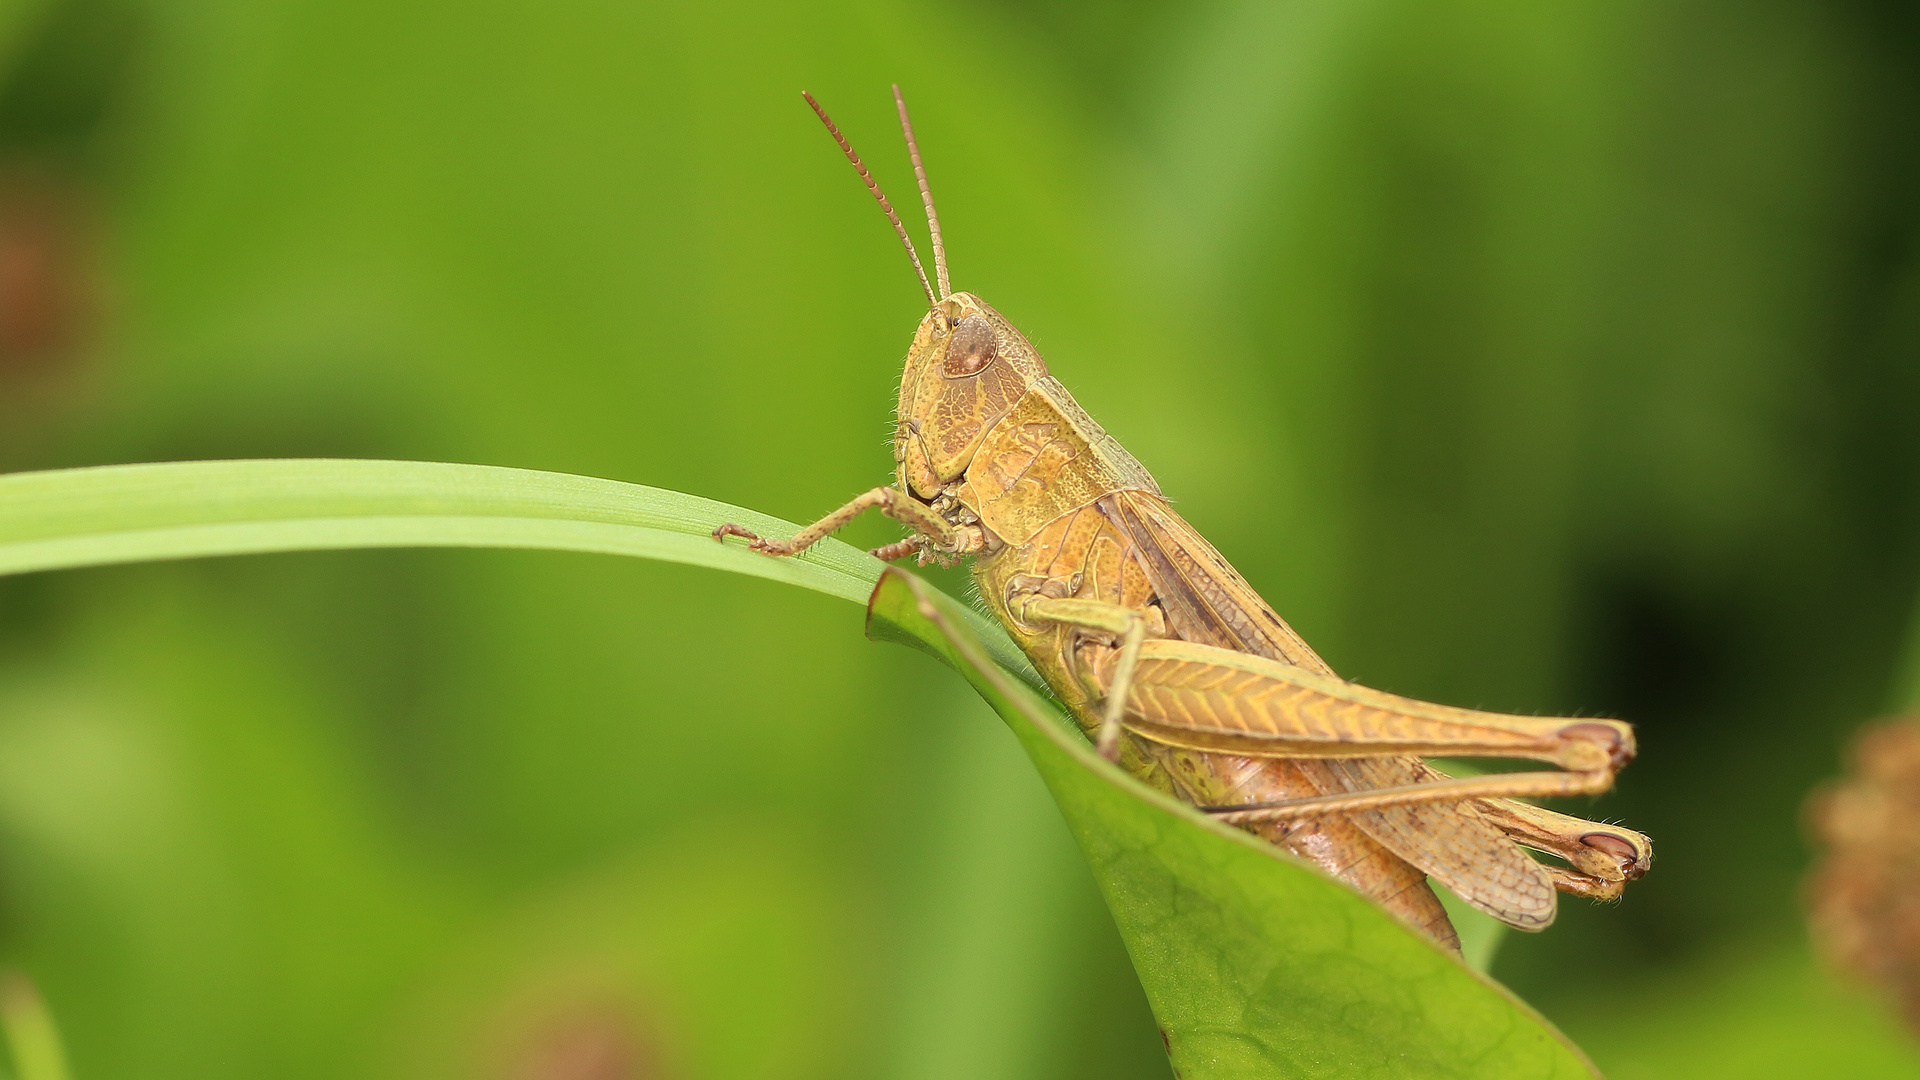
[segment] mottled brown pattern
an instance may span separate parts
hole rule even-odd
[[[1156,582],[1175,632],[1183,639],[1279,659],[1316,672],[1332,675],[1331,668],[1265,603],[1212,546],[1175,513],[1162,497],[1146,492],[1122,491],[1103,501],[1100,508],[1117,520],[1137,546],[1144,566]]]
[[[1118,490],[1131,479],[1125,467],[1098,453],[1085,434],[1067,421],[1056,401],[1044,394],[1030,391],[994,426],[980,446],[967,476],[970,504],[987,527],[1008,544],[1023,545],[1049,524],[1069,513],[1091,505],[1102,496]]]
[[[1462,899],[1514,927],[1525,930],[1543,929],[1554,920],[1558,904],[1553,880],[1547,868],[1520,849],[1504,832],[1486,819],[1472,802],[1415,804],[1364,811],[1352,816],[1366,832],[1404,859],[1446,883]],[[1319,761],[1323,776],[1337,780],[1345,791],[1362,791],[1422,782],[1426,770],[1413,759],[1398,757],[1367,757]]]
[[[1020,376],[1005,364],[994,364],[973,375],[957,378],[922,378],[919,382],[914,414],[931,418],[923,427],[932,436],[928,447],[932,469],[943,480],[953,480],[964,474],[991,427],[1020,400],[1026,389]]]
[[[1456,949],[1458,941],[1441,905],[1428,886],[1425,873],[1372,836],[1349,816],[1242,825],[1246,830],[1320,866],[1322,870],[1349,884],[1397,917]],[[1198,805],[1236,805],[1279,801],[1323,794],[1322,782],[1310,773],[1312,762],[1187,751],[1154,743],[1143,743],[1148,755],[1172,781],[1177,795]]]
[[[1267,606],[1215,551],[1154,494],[1121,490],[1062,516],[1035,533],[1043,560],[1027,572],[1061,578],[1071,576],[1061,551],[1069,536],[1092,552],[1122,541],[1131,549],[1127,564],[1147,578],[1178,638],[1249,654],[1241,665],[1143,657],[1133,696],[1158,695],[1160,701],[1147,711],[1182,716],[1182,726],[1155,731],[1155,740],[1139,748],[1170,780],[1177,793],[1204,806],[1268,802],[1419,782],[1426,767],[1413,758],[1387,757],[1314,761],[1240,756],[1193,746],[1194,728],[1262,735],[1288,734],[1288,749],[1311,753],[1315,741],[1336,752],[1372,742],[1389,751],[1452,737],[1474,738],[1519,752],[1540,750],[1564,721],[1492,715],[1405,699],[1345,683]],[[1468,901],[1520,928],[1537,929],[1553,921],[1556,903],[1550,874],[1468,804],[1394,807],[1352,814],[1343,828],[1330,821],[1252,826],[1253,830],[1327,866],[1331,860],[1375,874],[1396,861],[1444,880]],[[1385,887],[1408,921],[1430,922],[1431,890],[1408,888],[1404,872],[1384,875],[1386,884],[1362,884],[1363,892]],[[1277,660],[1298,677],[1290,681],[1254,669]],[[1086,522],[1090,508],[1107,524],[1096,534]],[[1096,668],[1103,658],[1097,654],[1078,658]],[[1256,787],[1267,793],[1256,800],[1245,793]],[[1154,663],[1172,665],[1166,673],[1151,669]]]
[[[916,536],[878,552],[944,560],[971,555],[981,595],[1085,729],[1098,730],[1125,641],[1138,645],[1140,661],[1117,748],[1121,764],[1143,780],[1200,806],[1253,808],[1222,817],[1320,866],[1443,943],[1458,942],[1426,879],[1429,873],[1478,907],[1524,929],[1542,927],[1553,917],[1554,887],[1605,897],[1646,870],[1651,848],[1645,836],[1491,798],[1491,792],[1596,790],[1632,754],[1631,735],[1623,724],[1500,716],[1415,702],[1345,683],[1167,502],[1149,473],[1074,402],[1018,331],[976,297],[958,292],[940,300],[918,328],[902,380],[894,445],[899,487],[868,492],[784,543],[756,542],[761,550],[790,555],[871,505],[908,524]],[[1483,781],[1450,781],[1413,755],[1466,744],[1483,753],[1539,756],[1549,743],[1565,771]],[[1543,869],[1514,840],[1565,857],[1575,869]],[[1415,802],[1433,797],[1438,783],[1455,802]],[[716,537],[745,532],[723,525]],[[1366,757],[1317,757],[1358,751]]]
[[[977,561],[975,572],[981,591],[1089,733],[1098,726],[1097,687],[1083,684],[1078,672],[1102,673],[1114,654],[1111,643],[1088,642],[1085,632],[1062,626],[1031,628],[1012,622],[1005,609],[1008,583],[1019,575],[1066,583],[1079,579],[1075,598],[1102,600],[1139,611],[1155,600],[1156,591],[1126,531],[1095,505],[1071,509],[1035,532],[1025,548],[1005,548],[999,555]],[[1457,947],[1457,938],[1424,873],[1349,818],[1333,817],[1242,826],[1344,881],[1405,922],[1449,946]],[[1341,789],[1308,775],[1314,763],[1284,759],[1197,752],[1129,736],[1123,741],[1121,763],[1148,782],[1196,805],[1234,805],[1270,802],[1320,795]]]
[[[1155,642],[1144,648],[1135,677],[1134,695],[1143,713],[1194,738],[1218,736],[1286,747],[1291,754],[1314,755],[1317,745],[1341,756],[1359,750],[1407,751],[1422,747],[1473,742],[1479,756],[1543,756],[1559,747],[1558,734],[1570,723],[1593,723],[1562,718],[1520,716],[1455,709],[1366,688],[1267,658],[1183,643]]]

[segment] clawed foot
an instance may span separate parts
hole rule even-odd
[[[750,546],[756,549],[763,545],[764,541],[755,533],[737,524],[729,522],[719,526],[712,531],[713,538],[717,541],[723,541],[726,536],[735,536],[745,538],[750,542]]]
[[[776,556],[791,554],[790,550],[781,550],[786,546],[778,541],[769,541],[740,525],[733,523],[726,523],[713,530],[712,535],[716,541],[723,541],[728,536],[734,536],[746,539],[750,550]]]

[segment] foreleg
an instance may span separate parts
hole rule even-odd
[[[732,523],[723,524],[712,532],[716,540],[735,535],[748,540],[750,549],[774,556],[796,555],[846,525],[866,511],[875,508],[912,528],[918,536],[925,538],[919,546],[902,550],[905,541],[873,550],[877,558],[898,558],[930,546],[936,549],[954,550],[957,538],[955,528],[926,504],[893,487],[877,487],[861,495],[785,540],[763,538],[742,526]]]

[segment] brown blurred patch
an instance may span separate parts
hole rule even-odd
[[[1815,791],[1806,805],[1809,824],[1827,852],[1809,882],[1810,924],[1816,941],[1831,964],[1892,994],[1913,1030],[1920,1033],[1920,713],[1870,727],[1854,741],[1849,776]]]
[[[549,986],[511,1006],[501,1018],[496,1075],[503,1080],[659,1080],[668,1074],[654,1040],[648,1037],[636,1007],[621,994],[577,985],[565,988]]]
[[[28,169],[0,167],[0,379],[15,382],[52,373],[73,361],[87,305],[87,278],[83,228],[77,192],[49,176]]]
[[[549,1018],[546,1027],[527,1034],[531,1036],[508,1066],[508,1080],[649,1080],[660,1075],[649,1060],[650,1056],[628,1019],[617,1010],[601,1007]]]

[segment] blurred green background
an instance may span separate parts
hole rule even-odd
[[[886,85],[909,94],[953,256],[954,279],[1020,324],[1082,403],[1146,462],[1182,509],[1348,678],[1461,706],[1616,715],[1638,724],[1643,752],[1614,795],[1568,808],[1652,833],[1657,867],[1615,907],[1572,901],[1545,935],[1509,938],[1494,972],[1563,1026],[1612,1077],[1899,1076],[1920,1073],[1920,1053],[1872,997],[1823,973],[1803,932],[1801,801],[1860,722],[1898,703],[1920,546],[1920,10],[1876,0],[1366,0],[713,4],[403,0],[12,0],[0,4],[0,470],[215,456],[399,456],[565,470],[671,487],[805,521],[888,476],[892,390],[922,302],[886,225],[796,94],[817,93],[901,202],[913,202]],[[0,579],[0,957],[40,983],[82,1079],[355,1076],[591,1080],[667,1077],[1167,1077],[1158,1036],[1087,872],[1014,742],[950,672],[862,638],[857,610],[821,596],[692,569],[556,554],[414,551],[265,557]],[[877,544],[898,533],[869,520],[847,538]]]

